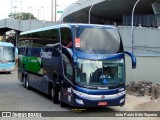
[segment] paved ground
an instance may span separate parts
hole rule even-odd
[[[63,115],[68,113],[64,111],[72,111],[73,108],[70,107],[62,108],[58,105],[60,104],[53,104],[51,100],[46,96],[34,90],[29,90],[25,89],[19,81],[18,82],[16,71],[10,74],[4,74],[0,73],[0,111],[62,111],[64,112],[59,112]],[[160,102],[159,100],[155,101],[151,101],[149,97],[137,97],[129,95],[128,94],[126,98],[126,102],[125,106],[121,107],[115,107],[99,108],[101,109],[96,108],[92,109],[88,109],[89,112],[85,113],[90,115],[91,116],[102,116],[108,112],[109,111],[156,111],[160,111]],[[87,120],[90,119],[95,120],[108,119],[112,119],[108,117],[105,118],[103,117],[92,117],[94,118],[89,117],[89,118],[84,117],[82,118]],[[114,117],[113,120],[117,120],[122,119],[130,120],[132,118],[130,117],[125,118],[121,117]],[[146,120],[146,118],[142,117],[138,117],[135,119]],[[147,118],[147,120],[158,120],[158,118]],[[72,119],[82,119],[79,117],[75,117],[77,118],[72,117]],[[46,119],[53,119],[51,118],[44,118],[41,120]],[[63,119],[71,119],[69,118],[63,117]],[[58,117],[60,118],[55,118],[58,119],[62,119],[62,117]],[[72,115],[76,114],[78,113],[72,113]],[[3,118],[8,120],[10,118]],[[16,119],[18,118],[13,118]]]
[[[40,93],[33,90],[29,90],[25,89],[19,81],[18,80],[16,75],[15,77],[15,74],[11,73],[13,74],[0,74],[0,111],[4,111],[2,110],[9,111],[45,111],[51,111],[55,110],[56,111],[60,111],[65,110],[57,105],[53,104],[51,100],[47,97]]]

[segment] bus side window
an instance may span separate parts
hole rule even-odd
[[[65,61],[63,61],[64,69],[64,73],[67,78],[72,81],[73,77],[73,68],[71,64],[72,63],[69,63]]]
[[[2,58],[3,53],[3,49],[4,48],[0,47],[0,61],[2,61],[3,57]]]
[[[37,48],[39,47],[35,48],[30,48],[30,55],[36,57],[40,57],[41,48]]]
[[[73,68],[71,63],[68,57],[63,53],[62,54],[63,62],[64,74],[68,79],[72,81],[73,75]]]
[[[28,56],[28,48],[26,48],[25,55]]]

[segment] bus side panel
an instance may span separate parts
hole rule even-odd
[[[33,50],[32,48],[31,53],[32,53],[36,54],[34,53],[38,52],[37,57],[33,57],[33,55],[30,55],[30,57],[28,57],[27,72],[29,73],[30,85],[32,87],[44,93],[48,94],[48,84],[50,80],[52,80],[54,81],[53,75],[55,71],[59,76],[60,71],[61,59],[60,52],[53,48],[42,48],[44,49],[39,49]],[[39,53],[42,56],[38,56]],[[43,54],[41,53],[40,52],[40,51],[44,53]]]
[[[43,83],[40,84],[44,84],[46,85],[45,87],[46,89],[45,90],[47,94],[48,88],[48,83],[51,79],[52,80],[54,85],[56,84],[56,80],[59,78],[55,78],[55,74],[54,76],[55,72],[59,77],[60,73],[61,59],[61,55],[59,51],[52,47],[51,49],[51,47],[47,47],[46,49],[45,47],[45,53],[48,54],[50,53],[48,52],[51,52],[51,56],[48,56],[48,59],[47,56],[44,58],[43,59],[43,64],[44,74],[44,78]]]
[[[47,72],[44,69],[44,65],[42,64],[46,61],[47,64],[45,65],[50,67],[48,68],[51,69],[52,67],[52,62],[47,62],[49,60],[45,60],[49,58],[47,58],[48,53],[46,53],[45,48],[51,46],[49,47],[57,45],[60,45],[56,43],[58,43],[60,38],[59,37],[59,29],[57,28],[49,28],[49,29],[37,31],[33,31],[28,33],[23,33],[20,35],[19,46],[24,46],[28,48],[29,49],[28,54],[26,65],[26,70],[29,76],[29,85],[42,92],[46,93],[48,90],[48,81],[52,78],[48,78],[48,76],[53,76],[52,75],[50,75],[50,72],[53,72],[53,70],[47,70],[49,73],[49,74],[44,74]]]
[[[45,48],[29,48],[29,54],[27,60],[27,64],[26,69],[28,73],[29,77],[30,86],[35,88],[43,92],[44,92],[44,91],[43,87],[41,83],[43,80],[43,58],[41,58],[41,51],[45,50],[43,49]]]

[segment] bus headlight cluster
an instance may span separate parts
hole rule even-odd
[[[123,99],[125,98],[121,99],[119,103],[123,103],[125,99]]]
[[[125,88],[120,88],[119,90],[120,92],[125,90],[123,89]]]
[[[119,92],[118,95],[120,96],[125,95],[125,91],[121,91],[123,92]]]
[[[85,98],[89,95],[75,90],[73,88],[73,92],[78,96]]]
[[[77,99],[75,99],[76,103],[83,105],[84,105],[84,104],[83,100]]]

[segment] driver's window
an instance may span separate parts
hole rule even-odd
[[[64,69],[64,73],[67,78],[72,81],[73,77],[73,68],[71,64],[72,63],[67,62],[69,61],[64,60],[63,63]]]

